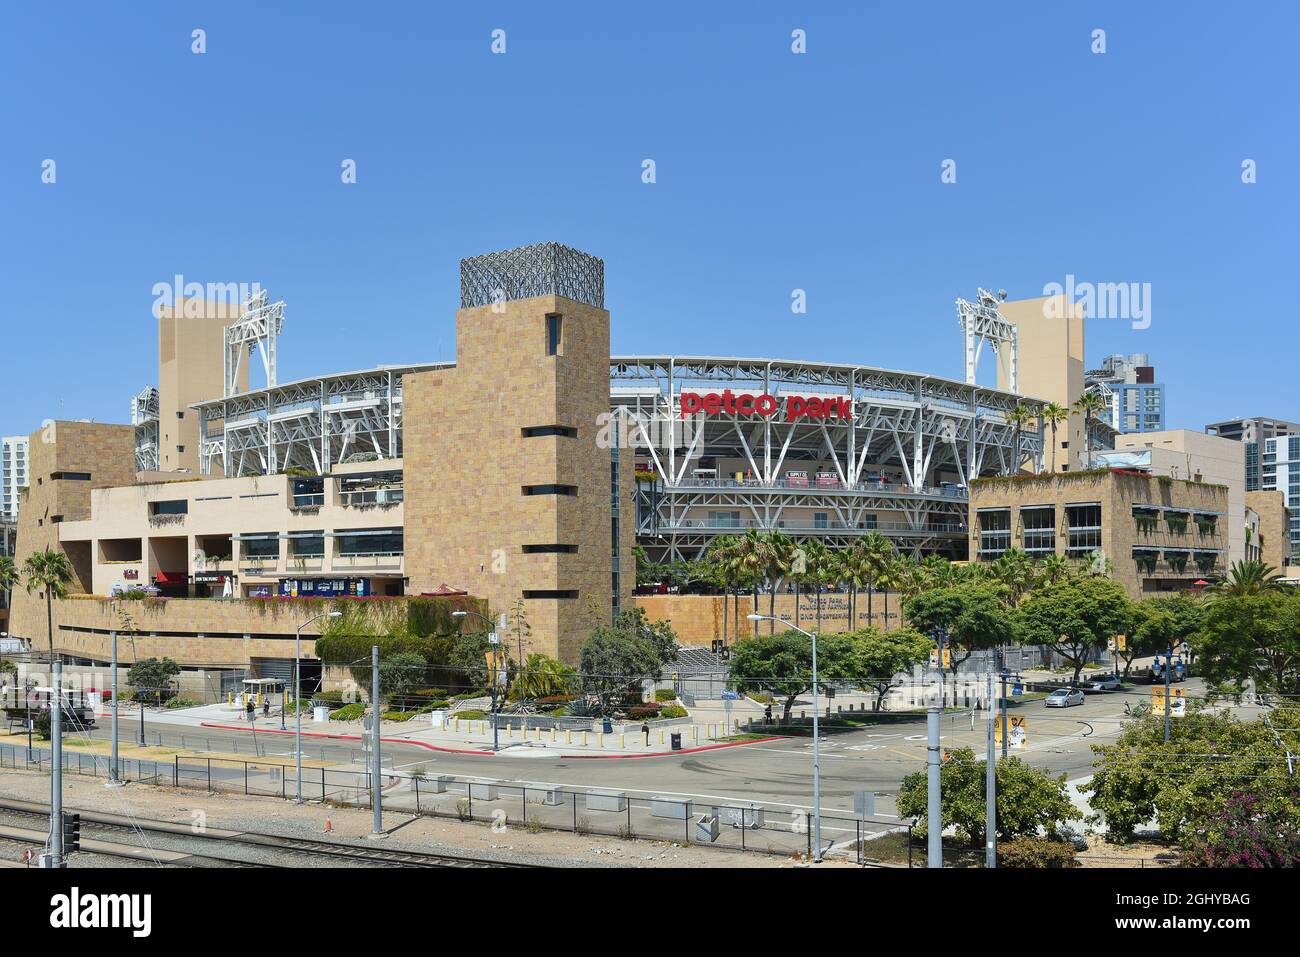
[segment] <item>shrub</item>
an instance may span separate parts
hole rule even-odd
[[[659,713],[659,717],[664,719],[675,718],[684,718],[689,716],[688,710],[680,705],[674,704],[670,704],[663,707]]]
[[[36,716],[33,722],[33,726],[36,737],[42,740],[49,740],[51,736],[51,715],[49,709],[43,709]]]
[[[677,694],[675,690],[671,689],[657,689],[655,692],[655,699],[659,702],[669,702],[677,700]]]
[[[165,709],[174,709],[194,707],[198,706],[202,703],[190,697],[178,696],[167,701],[165,705]]]
[[[453,713],[452,717],[462,720],[485,720],[488,716],[487,712],[477,709],[466,709]]]
[[[320,691],[313,695],[313,700],[321,702],[325,706],[331,706],[339,707],[351,703],[345,699],[345,692],[335,690],[333,691]]]
[[[1073,845],[1067,842],[1045,838],[1023,836],[998,844],[998,863],[1000,867],[1041,869],[1048,868],[1071,868],[1079,866]]]
[[[660,714],[660,706],[657,704],[643,704],[629,707],[626,712],[629,719],[636,720],[644,720],[657,718]]]
[[[365,704],[360,703],[352,703],[344,706],[338,709],[331,711],[329,715],[329,720],[334,721],[349,721],[356,720],[362,717],[366,710]]]
[[[1181,866],[1205,868],[1293,868],[1300,865],[1300,832],[1287,820],[1262,812],[1258,796],[1235,791],[1228,799],[1222,816],[1208,824],[1206,832],[1184,837]]]

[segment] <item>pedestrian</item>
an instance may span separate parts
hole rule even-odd
[[[263,702],[263,713],[264,717],[269,717],[270,711],[270,696],[268,695]]]
[[[247,721],[252,722],[255,714],[255,707],[251,697],[246,699],[245,709]]]

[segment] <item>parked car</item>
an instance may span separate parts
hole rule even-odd
[[[1117,674],[1095,675],[1083,685],[1083,691],[1088,692],[1108,692],[1120,690],[1123,684]]]
[[[1045,700],[1045,706],[1051,708],[1061,708],[1082,705],[1086,702],[1083,691],[1076,688],[1059,688],[1051,693]]]

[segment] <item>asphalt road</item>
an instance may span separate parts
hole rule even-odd
[[[598,758],[561,758],[538,748],[510,748],[493,757],[434,752],[419,746],[384,743],[384,767],[401,771],[422,767],[427,773],[485,777],[507,782],[609,788],[703,800],[759,802],[770,807],[810,808],[812,800],[812,739],[790,738],[695,753],[624,759]],[[878,816],[889,816],[904,775],[925,768],[925,718],[900,716],[863,730],[823,735],[821,762],[823,809],[852,811],[854,791],[866,790],[879,793]],[[1117,692],[1087,696],[1084,706],[1049,710],[1041,700],[1022,702],[1010,711],[1027,719],[1028,746],[1017,755],[1032,764],[1073,780],[1090,774],[1094,757],[1090,745],[1114,741],[1127,717],[1124,707],[1150,701],[1150,687],[1138,684]],[[943,715],[940,741],[945,749],[971,747],[982,757],[986,742],[985,714],[977,711],[974,729],[968,712]],[[185,737],[192,748],[202,736],[212,751],[251,751],[249,732],[205,729]],[[360,761],[359,743],[311,738],[307,753],[310,758],[344,762]],[[293,738],[260,734],[258,742],[264,755],[292,758]],[[1193,679],[1180,685],[1192,697],[1201,691],[1200,681]],[[101,722],[94,736],[108,737],[108,722]],[[165,727],[169,745],[182,728]],[[123,737],[133,741],[134,727],[122,727]]]

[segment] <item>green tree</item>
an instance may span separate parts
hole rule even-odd
[[[873,530],[860,540],[860,544],[867,580],[868,613],[867,623],[870,627],[874,621],[873,594],[877,587],[877,582],[883,573],[888,583],[888,570],[894,554],[894,548],[891,542],[878,532]],[[885,625],[887,628],[887,592],[886,595],[886,618]]]
[[[383,698],[402,707],[406,704],[404,700],[411,692],[426,686],[428,663],[424,657],[414,652],[400,652],[380,660],[379,667],[380,693]],[[360,679],[357,683],[369,688],[371,680],[370,668],[365,668],[364,682]],[[353,669],[355,678],[357,669]]]
[[[666,665],[677,659],[678,637],[669,620],[650,620],[642,608],[634,606],[620,612],[614,623],[615,629],[638,635],[650,644],[656,654],[660,665]]]
[[[575,670],[557,659],[542,653],[530,653],[521,666],[510,689],[511,696],[518,699],[535,699],[571,693],[575,684],[574,680]]]
[[[1276,711],[1268,721],[1243,722],[1223,712],[1195,709],[1172,723],[1170,741],[1163,741],[1163,718],[1147,713],[1127,722],[1119,738],[1112,745],[1094,745],[1094,774],[1085,789],[1090,792],[1089,803],[1103,821],[1110,840],[1120,843],[1130,840],[1136,828],[1154,819],[1161,833],[1169,840],[1215,828],[1224,818],[1228,799],[1235,793],[1252,793],[1258,801],[1256,810],[1263,818],[1295,826],[1300,812],[1300,788],[1288,771],[1287,752],[1300,752],[1300,709],[1289,708]]]
[[[722,640],[726,643],[728,638],[728,601],[739,580],[738,558],[739,548],[737,536],[723,535],[714,539],[707,549],[705,559],[713,571],[713,576],[720,584],[723,589],[724,604],[723,602]]]
[[[1086,453],[1086,468],[1091,470],[1093,461],[1091,443],[1089,437],[1091,420],[1107,409],[1106,401],[1096,392],[1090,391],[1082,394],[1073,404],[1072,410],[1084,416],[1083,442]]]
[[[1042,417],[1050,428],[1052,441],[1052,472],[1056,473],[1057,434],[1059,425],[1068,420],[1070,413],[1069,409],[1055,402],[1049,402],[1041,411]]]
[[[0,555],[0,595],[4,595],[16,588],[20,580],[20,575],[12,557]]]
[[[1011,466],[1011,475],[1021,472],[1022,446],[1022,435],[1024,428],[1035,420],[1037,416],[1031,409],[1024,405],[1018,403],[1013,409],[1006,413],[1006,418],[1014,427],[1014,442]]]
[[[1115,653],[1125,664],[1123,674],[1128,677],[1134,658],[1166,652],[1171,645],[1177,646],[1197,634],[1203,622],[1204,602],[1184,594],[1178,593],[1151,597],[1131,604],[1132,626],[1126,642],[1126,648]]]
[[[1014,642],[1018,636],[1015,618],[1007,612],[1002,600],[1004,592],[999,586],[985,583],[966,583],[921,592],[906,600],[904,608],[909,624],[927,637],[932,647],[934,631],[940,630],[946,635],[952,650],[949,666],[955,676],[959,666],[978,650],[985,650]]]
[[[740,640],[733,649],[729,681],[730,687],[743,693],[766,692],[783,699],[784,720],[788,721],[796,698],[812,690],[812,641],[799,631],[789,630],[775,635],[761,635]],[[819,683],[855,680],[857,668],[854,644],[846,634],[819,635],[817,642]]]
[[[581,648],[579,669],[582,679],[583,692],[595,699],[601,714],[606,715],[612,713],[619,701],[640,682],[649,679],[657,680],[661,673],[661,660],[659,650],[643,635],[635,630],[617,626],[598,626]]]
[[[873,711],[880,712],[886,694],[900,683],[898,679],[915,666],[927,659],[932,643],[926,636],[910,628],[884,631],[872,627],[848,635],[853,645],[854,670],[863,686],[875,692]]]
[[[134,698],[139,701],[152,701],[160,703],[168,700],[176,694],[173,678],[181,672],[179,664],[169,657],[159,658],[152,657],[133,664],[128,672],[127,680],[134,690]]]
[[[1054,837],[1068,821],[1083,819],[1082,814],[1071,801],[1066,790],[1066,776],[1053,777],[1013,756],[996,762],[996,827],[999,840],[1035,835],[1041,830]],[[973,847],[984,846],[986,825],[986,763],[977,760],[971,748],[957,748],[940,769],[941,797],[941,822],[945,829],[953,827],[958,838]],[[896,804],[899,816],[918,819],[914,833],[923,839],[927,834],[927,772],[919,771],[904,776]]]
[[[796,545],[791,538],[778,530],[771,530],[763,534],[765,545],[763,553],[766,563],[764,571],[769,587],[769,617],[775,618],[775,604],[777,589],[786,576],[790,574]],[[769,634],[774,633],[776,622],[772,619],[769,623]]]
[[[1252,560],[1244,560],[1233,563],[1225,580],[1217,588],[1223,594],[1231,596],[1253,595],[1268,591],[1275,591],[1284,587],[1282,576],[1276,572],[1275,568],[1262,561]]]
[[[1072,681],[1077,685],[1080,673],[1091,652],[1105,647],[1112,636],[1130,633],[1132,620],[1131,603],[1122,586],[1110,579],[1101,577],[1079,577],[1046,584],[1026,597],[1018,612],[1024,641],[1050,646],[1070,663],[1074,670]]]
[[[1211,685],[1242,690],[1248,680],[1262,694],[1292,696],[1300,694],[1300,594],[1294,592],[1264,591],[1252,594],[1218,596],[1207,604],[1201,628],[1191,642],[1199,655],[1199,671]]]
[[[52,603],[54,598],[64,599],[67,595],[69,587],[74,579],[74,573],[65,553],[48,548],[40,552],[31,553],[25,560],[22,573],[26,580],[26,588],[29,593],[39,590],[43,590],[47,606],[47,619],[49,650],[51,661],[54,655],[53,642]]]

